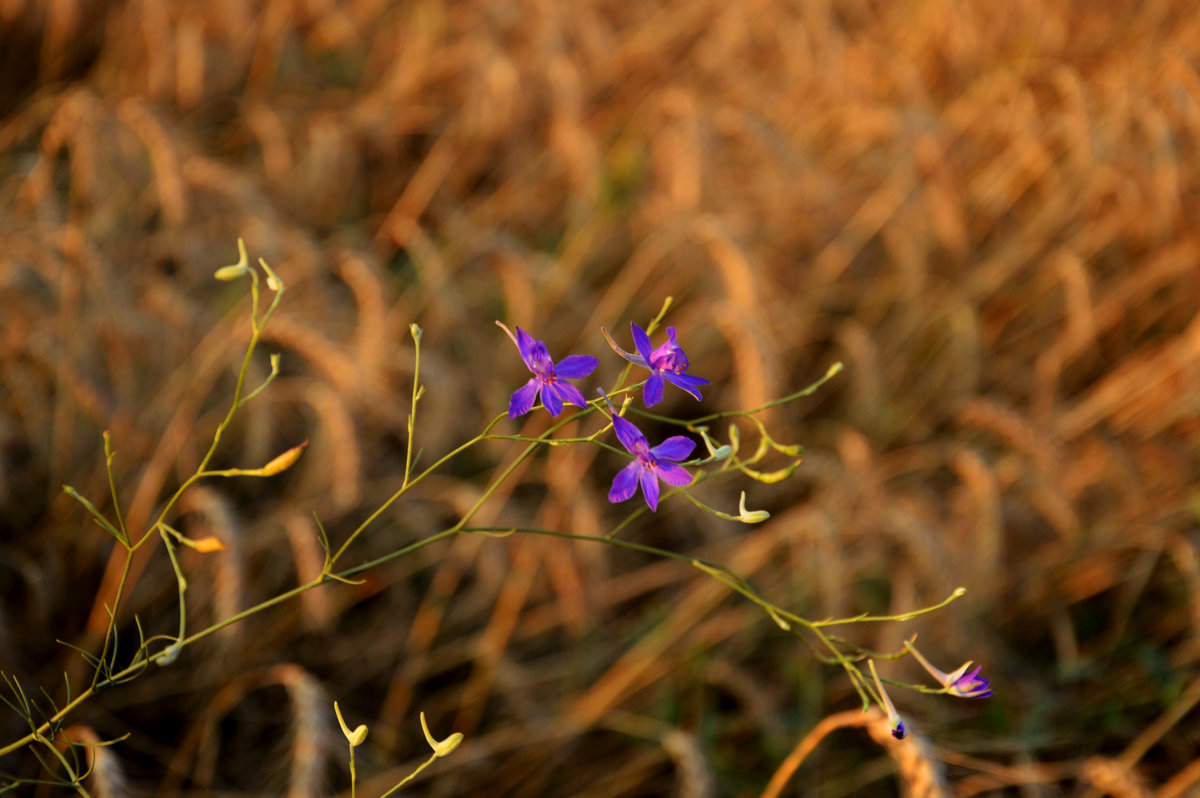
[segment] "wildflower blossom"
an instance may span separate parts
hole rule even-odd
[[[508,413],[510,418],[516,418],[529,412],[533,407],[540,394],[541,403],[552,416],[557,416],[562,410],[565,402],[583,408],[587,406],[586,400],[576,387],[563,380],[587,377],[598,365],[598,359],[585,355],[570,355],[554,365],[543,342],[535,340],[518,326],[515,335],[502,323],[497,320],[496,324],[502,328],[518,348],[522,359],[534,376],[511,396]]]
[[[892,736],[898,740],[903,739],[907,736],[907,729],[882,685],[875,667],[873,660],[867,660],[873,676],[880,699],[886,712]]]
[[[664,380],[672,383],[698,400],[703,400],[698,387],[709,384],[709,380],[688,374],[689,361],[677,341],[675,327],[667,327],[668,341],[654,350],[646,332],[635,323],[630,323],[637,353],[630,353],[618,346],[603,327],[602,331],[615,352],[630,362],[649,369],[651,373],[644,386],[643,397],[646,406],[651,407],[661,401],[664,391]]]
[[[619,440],[626,450],[634,455],[634,460],[622,469],[614,478],[608,498],[610,502],[619,503],[632,497],[640,484],[646,503],[652,511],[656,511],[660,494],[659,479],[671,486],[680,487],[691,483],[693,478],[677,461],[683,460],[691,454],[696,444],[686,436],[671,436],[655,447],[649,447],[646,437],[633,423],[619,416],[609,401],[614,429]]]
[[[989,680],[978,675],[982,666],[977,666],[971,670],[972,661],[968,661],[951,673],[942,672],[927,661],[913,645],[910,641],[906,641],[905,646],[917,660],[946,690],[949,694],[966,698],[986,698],[993,695]]]

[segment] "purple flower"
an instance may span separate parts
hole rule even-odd
[[[993,695],[989,680],[980,676],[981,666],[976,666],[973,670],[968,670],[973,662],[968,661],[951,673],[944,673],[930,664],[910,642],[906,641],[906,647],[922,666],[945,688],[947,693],[960,697],[969,698],[986,698]]]
[[[512,394],[510,400],[508,414],[510,418],[516,418],[530,412],[540,394],[542,404],[552,416],[556,416],[562,411],[564,402],[586,409],[587,403],[579,389],[563,380],[587,377],[598,365],[598,359],[585,355],[570,355],[554,365],[543,342],[535,340],[518,326],[515,335],[502,323],[497,321],[497,325],[501,327],[516,345],[525,364],[534,375],[525,385]]]
[[[644,385],[643,398],[646,406],[651,407],[661,401],[664,391],[664,380],[672,383],[698,400],[703,400],[698,386],[710,384],[709,380],[687,374],[689,361],[677,341],[675,327],[667,327],[668,341],[653,350],[651,342],[645,331],[635,323],[630,323],[637,353],[630,353],[619,347],[602,327],[602,332],[615,352],[630,362],[649,369],[652,373]]]
[[[695,447],[695,442],[685,436],[671,436],[657,446],[650,448],[644,434],[631,422],[618,415],[609,401],[615,433],[622,445],[635,459],[616,474],[608,497],[610,502],[619,503],[632,497],[640,484],[646,503],[652,511],[656,511],[660,495],[659,479],[671,486],[679,487],[691,484],[693,477],[677,462],[689,456]]]
[[[904,739],[907,735],[906,727],[885,690],[877,673],[873,660],[867,660],[878,691],[878,695],[886,712],[892,736],[898,740]]]

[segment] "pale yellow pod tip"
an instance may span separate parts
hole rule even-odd
[[[214,275],[216,279],[224,281],[232,281],[246,274],[249,270],[248,257],[243,239],[239,238],[238,245],[240,257],[237,264],[225,266],[217,270]]]
[[[425,738],[433,750],[435,757],[441,758],[446,756],[453,752],[461,743],[464,738],[464,734],[456,732],[452,734],[444,740],[438,741],[431,735],[423,711],[420,714],[420,721]]]

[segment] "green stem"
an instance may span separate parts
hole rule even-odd
[[[168,537],[163,525],[159,525],[159,531],[177,579],[179,607],[179,632],[173,647],[179,646],[186,635],[186,614],[185,593],[187,584],[174,550],[174,545]]]
[[[440,758],[436,752],[425,762],[405,778],[379,797],[382,798],[387,798],[396,792],[402,787],[411,781],[437,759]]]
[[[747,410],[725,411],[706,415],[687,420],[676,419],[635,408],[630,409],[639,416],[666,423],[689,427],[725,418],[748,417],[768,409],[786,404],[814,393],[823,385],[843,370],[843,363],[835,362],[820,379],[800,390],[752,409]]]
[[[410,332],[414,341],[414,371],[410,414],[407,421],[407,428],[408,434],[407,439],[405,465],[402,489],[407,486],[411,475],[416,411],[419,398],[423,392],[419,384],[420,362],[420,351],[421,329],[414,323],[410,328]]]

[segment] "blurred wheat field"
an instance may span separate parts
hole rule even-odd
[[[902,756],[854,730],[836,731],[808,756],[782,795],[897,795],[934,767],[948,795],[1184,797],[1200,791],[1200,241],[1200,16],[1189,2],[763,0],[627,2],[303,0],[7,0],[0,12],[0,668],[52,692],[87,675],[83,660],[55,640],[97,648],[117,575],[112,543],[60,489],[65,482],[108,508],[101,430],[112,431],[122,507],[137,528],[195,466],[224,409],[248,333],[242,294],[210,276],[234,258],[239,235],[286,278],[290,292],[263,345],[283,354],[283,374],[226,438],[220,467],[260,463],[310,437],[301,465],[272,481],[210,483],[188,494],[180,528],[223,538],[225,553],[182,558],[197,626],[225,617],[320,571],[312,513],[342,536],[394,491],[403,468],[413,360],[407,325],[424,327],[419,445],[431,460],[480,430],[525,376],[494,318],[534,330],[556,350],[600,355],[602,380],[616,375],[598,332],[648,320],[669,295],[695,371],[715,381],[705,407],[752,407],[809,383],[839,359],[847,370],[814,397],[769,414],[774,436],[806,445],[805,462],[790,482],[749,487],[749,504],[775,516],[760,528],[727,524],[675,502],[631,531],[637,539],[732,564],[775,600],[811,617],[913,609],[967,585],[966,598],[912,624],[856,629],[855,641],[882,651],[917,631],[932,659],[983,663],[998,695],[986,702],[894,693],[925,748]],[[411,791],[428,796],[759,796],[792,747],[826,718],[858,706],[852,687],[744,602],[685,566],[567,540],[461,537],[238,624],[80,710],[71,739],[130,738],[98,755],[93,795],[332,795],[349,784],[331,701],[372,732],[357,765],[363,794],[380,794],[428,754],[415,717],[468,739]],[[525,464],[519,486],[489,504],[484,515],[597,535],[607,529],[609,464],[572,446]],[[480,496],[480,475],[513,458],[499,443],[431,481],[366,535],[363,560],[453,519]],[[172,569],[160,551],[137,562],[122,634],[171,632],[178,619]],[[37,762],[7,757],[0,770],[34,776]],[[0,713],[5,744],[28,730]],[[721,485],[708,498],[732,507],[738,489]]]

